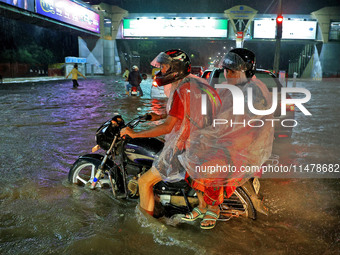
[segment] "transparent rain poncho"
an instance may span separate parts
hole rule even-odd
[[[250,89],[252,93],[252,104],[256,110],[267,110],[272,107],[271,96],[266,86],[255,78],[238,86],[239,90],[243,92],[244,113],[236,115],[233,112],[233,96],[229,89],[217,89],[218,93],[202,79],[191,74],[172,85],[167,107],[167,113],[171,108],[175,93],[177,93],[184,107],[184,119],[177,122],[171,132],[165,138],[166,142],[162,151],[155,159],[154,164],[164,180],[173,182],[183,180],[186,171],[192,179],[205,185],[215,186],[228,185],[239,186],[244,181],[258,173],[253,171],[249,172],[243,170],[247,168],[259,168],[271,156],[274,129],[271,122],[264,119],[273,119],[272,115],[259,116],[254,114],[248,109],[247,100]],[[223,68],[245,72],[249,67],[237,54],[227,54],[224,60]],[[161,54],[151,63],[169,63],[168,56]],[[216,120],[220,120],[218,125]]]
[[[179,157],[179,159],[191,178],[204,185],[217,186],[239,186],[249,178],[259,174],[261,165],[271,156],[274,128],[271,121],[267,121],[264,119],[273,119],[273,115],[268,115],[262,116],[256,115],[249,111],[247,104],[248,102],[247,97],[250,89],[252,92],[253,105],[256,110],[266,110],[270,109],[272,105],[270,93],[265,85],[254,78],[241,86],[236,86],[244,93],[244,114],[238,115],[233,115],[233,96],[229,89],[217,89],[219,95],[223,103],[215,115],[213,124],[203,128],[197,128],[191,124],[190,134],[185,144],[186,150]],[[200,116],[193,116],[199,112],[191,103],[190,114],[194,120]]]
[[[165,142],[164,147],[160,154],[156,156],[153,164],[165,181],[174,182],[185,179],[184,178],[186,170],[180,162],[178,156],[183,154],[187,150],[190,145],[189,139],[195,130],[202,130],[212,124],[212,120],[216,113],[217,109],[220,105],[220,101],[219,97],[213,89],[208,85],[206,81],[191,74],[171,85],[164,86],[166,90],[171,86],[169,98],[167,105],[167,113],[169,113],[173,103],[175,92],[177,94],[184,108],[184,119],[177,122],[171,132],[165,136]],[[206,102],[210,106],[206,108],[210,114],[204,115],[201,114],[201,108],[202,95],[208,95]]]

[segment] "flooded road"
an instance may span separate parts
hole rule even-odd
[[[260,215],[256,221],[242,218],[234,218],[228,222],[219,222],[215,229],[210,231],[200,230],[198,223],[184,224],[165,219],[156,220],[140,213],[134,201],[113,200],[109,192],[89,191],[68,183],[67,176],[70,167],[79,155],[89,153],[95,144],[94,135],[100,125],[118,111],[127,120],[150,111],[164,111],[165,99],[150,99],[151,81],[143,81],[142,85],[145,95],[142,99],[125,96],[123,82],[114,77],[79,80],[80,88],[72,89],[72,81],[53,81],[36,84],[12,84],[0,86],[0,181],[0,254],[210,254],[340,254],[340,179],[313,178],[295,179],[262,179],[261,190],[266,204],[270,209],[269,217]],[[339,82],[330,80],[321,82],[298,81],[297,86],[307,88],[312,93],[312,99],[305,106],[314,116],[305,116],[297,109],[296,118],[299,124],[293,130],[292,139],[275,140],[273,151],[278,156],[281,164],[340,163],[340,119]]]

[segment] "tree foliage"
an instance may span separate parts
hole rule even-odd
[[[45,65],[62,62],[64,61],[64,57],[70,55],[70,56],[78,54],[78,48],[77,37],[63,32],[57,31],[18,21],[9,19],[4,17],[0,17],[0,63],[15,62],[36,65]]]
[[[32,42],[28,45],[21,45],[16,48],[18,49],[8,49],[2,50],[1,54],[0,55],[1,62],[16,62],[30,64],[41,64],[46,65],[50,63],[54,63],[55,61],[55,57],[52,51],[36,44],[35,42]]]

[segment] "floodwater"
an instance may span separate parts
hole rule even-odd
[[[127,120],[150,111],[164,111],[165,99],[150,99],[150,81],[143,81],[142,87],[146,93],[142,99],[125,96],[123,82],[117,77],[81,79],[79,89],[72,89],[72,81],[54,81],[32,84],[12,84],[0,86],[0,181],[0,254],[243,254],[340,254],[340,179],[313,178],[293,179],[262,179],[261,190],[270,212],[268,216],[259,215],[256,221],[243,218],[233,218],[227,222],[219,222],[215,229],[208,231],[200,230],[198,222],[188,224],[166,219],[154,219],[141,213],[137,208],[135,201],[114,200],[110,193],[86,190],[68,183],[67,176],[70,167],[80,154],[90,153],[95,144],[94,133],[100,125],[118,111]],[[298,81],[297,86],[309,89],[313,98],[306,105],[313,115],[305,116],[297,109],[296,116],[299,125],[293,129],[292,139],[275,140],[273,151],[278,156],[281,164],[304,164],[315,163],[340,164],[340,126],[339,81]]]

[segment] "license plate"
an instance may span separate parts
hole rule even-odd
[[[256,193],[257,195],[259,193],[260,187],[260,183],[258,178],[254,178],[253,181],[253,186]]]

